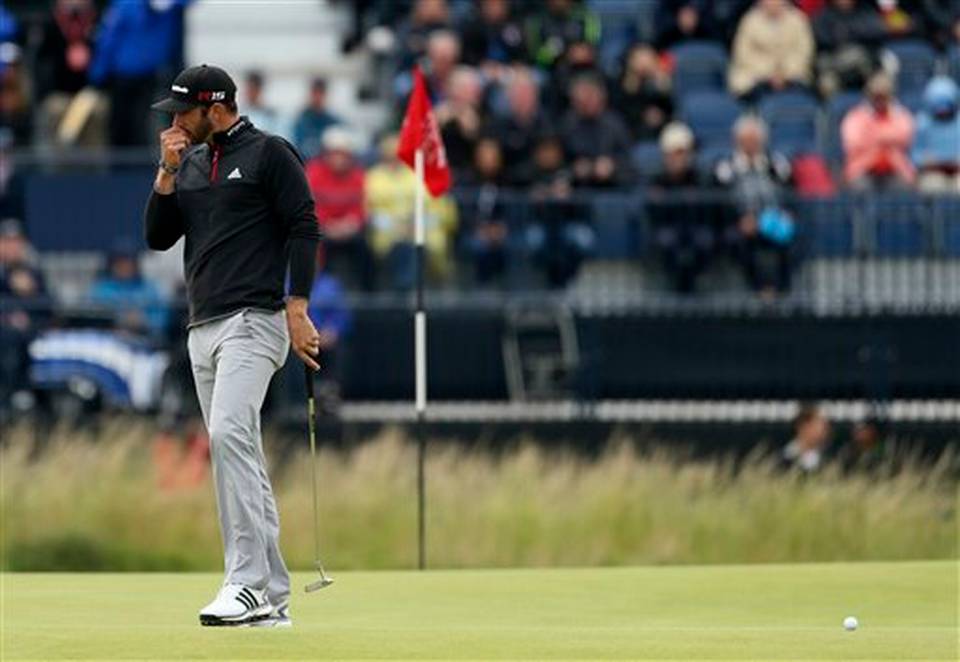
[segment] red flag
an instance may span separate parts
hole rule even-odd
[[[413,69],[414,85],[401,130],[397,152],[398,158],[412,168],[415,168],[415,153],[417,149],[423,149],[424,177],[427,190],[435,197],[440,196],[451,187],[451,174],[440,132],[431,104],[422,72],[418,66]]]

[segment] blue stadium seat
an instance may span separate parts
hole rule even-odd
[[[923,92],[921,91],[908,92],[898,96],[898,100],[902,106],[909,110],[912,114],[916,115],[919,111],[923,109],[924,104],[923,99]]]
[[[715,91],[723,91],[726,86],[726,74],[728,66],[728,58],[722,43],[707,41],[689,41],[675,46],[671,52],[674,58],[674,71],[673,78],[674,92],[677,98],[696,92]]]
[[[601,23],[601,41],[598,52],[602,67],[611,75],[615,75],[620,67],[624,53],[631,44],[639,41],[652,42],[654,30],[654,15],[657,3],[653,0],[591,0],[588,5],[589,9],[596,13]]]
[[[705,177],[712,177],[717,162],[731,154],[733,150],[733,144],[731,139],[719,140],[709,144],[698,150],[696,157],[696,167]]]
[[[960,198],[951,196],[938,196],[933,199],[933,218],[941,220],[942,238],[941,250],[945,256],[953,258],[960,258]]]
[[[921,257],[927,252],[928,243],[923,220],[924,210],[921,197],[911,194],[878,195],[872,201],[875,223],[875,250],[877,255],[885,257]]]
[[[960,85],[960,45],[955,45],[948,50],[946,59],[947,61],[947,69],[950,76]]]
[[[624,259],[634,257],[640,247],[637,230],[637,210],[633,196],[615,193],[600,193],[595,196],[592,202],[592,218],[591,223],[596,235],[595,257],[602,259]]]
[[[821,140],[822,150],[828,161],[833,165],[842,163],[843,157],[843,151],[840,133],[840,125],[847,112],[859,103],[864,98],[860,92],[841,92],[830,98],[826,105],[826,117],[824,134]]]
[[[849,199],[842,196],[830,199],[818,199],[800,200],[795,205],[800,235],[806,249],[812,257],[851,257],[854,253],[854,231]]]
[[[655,141],[638,142],[631,150],[631,160],[641,179],[645,180],[649,180],[662,170],[662,156],[659,144]]]
[[[807,92],[789,91],[766,96],[759,105],[758,111],[770,127],[770,137],[771,145],[774,149],[791,155],[808,151],[816,150],[818,106],[817,100]]]
[[[692,130],[701,146],[723,143],[729,143],[733,126],[743,110],[739,103],[731,96],[725,92],[719,91],[689,93],[683,97],[680,104],[680,117]]]
[[[909,39],[911,40],[894,41],[887,44],[885,48],[895,55],[899,63],[899,71],[897,75],[897,87],[900,93],[909,93],[922,91],[927,82],[933,74],[936,63],[936,53],[928,41]]]

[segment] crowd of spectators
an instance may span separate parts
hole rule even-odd
[[[302,155],[325,238],[314,313],[331,358],[349,329],[344,290],[408,290],[414,285],[413,204],[418,185],[412,172],[396,158],[397,130],[411,89],[413,65],[423,68],[455,182],[454,192],[426,202],[427,277],[434,283],[462,281],[485,288],[503,284],[518,261],[533,266],[545,287],[564,288],[597,249],[597,212],[590,195],[642,190],[651,241],[674,290],[685,295],[699,290],[710,267],[722,257],[738,266],[748,288],[770,299],[788,292],[798,255],[795,198],[840,190],[960,193],[960,2],[953,0],[637,0],[634,8],[611,13],[601,0],[371,0],[353,3],[357,28],[344,47],[373,47],[366,34],[392,35],[377,44],[389,54],[390,121],[369,145],[328,104],[328,80],[316,76],[306,85],[303,109],[273,108],[264,101],[270,74],[260,71],[234,72],[242,82],[241,110],[260,128],[287,137]],[[26,26],[0,2],[0,218],[18,219],[0,223],[0,296],[13,301],[0,318],[3,372],[18,376],[11,388],[25,381],[24,350],[50,310],[45,283],[25,235],[21,179],[8,154],[17,148],[146,147],[154,143],[158,119],[148,107],[183,64],[184,14],[193,0],[52,0],[41,24]],[[141,274],[136,246],[110,246],[104,269],[86,294],[124,332],[160,339],[179,323],[169,312],[170,295]]]
[[[548,285],[564,286],[593,245],[588,192],[646,189],[654,244],[678,292],[695,292],[699,275],[718,257],[733,258],[753,291],[772,296],[788,291],[796,259],[793,197],[830,194],[840,189],[960,193],[960,121],[954,60],[960,61],[960,4],[947,0],[661,0],[615,14],[601,2],[554,0],[542,2],[415,0],[402,9],[368,2],[365,26],[388,26],[395,32],[395,106],[399,117],[411,84],[411,66],[419,63],[427,75],[456,185],[477,190],[461,193],[460,240],[478,283],[493,282],[518,247],[542,267]],[[563,191],[564,205],[534,203],[537,190]],[[552,149],[560,155],[550,174],[537,170],[538,153],[548,161]],[[517,212],[509,194],[520,190],[528,206]],[[725,205],[705,201],[704,191],[727,197]]]

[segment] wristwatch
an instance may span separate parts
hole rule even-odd
[[[179,171],[179,166],[170,166],[161,158],[158,163],[158,167],[166,173],[170,175],[174,175]]]

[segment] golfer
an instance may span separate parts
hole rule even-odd
[[[189,303],[188,348],[202,413],[208,430],[225,565],[225,580],[215,599],[199,612],[202,625],[290,625],[288,573],[279,548],[279,519],[262,449],[260,411],[271,377],[285,363],[290,345],[309,367],[318,370],[319,335],[307,315],[308,296],[312,285],[319,232],[312,199],[298,154],[284,139],[261,132],[245,117],[238,115],[235,84],[223,69],[205,65],[186,69],[174,79],[169,96],[152,107],[172,115],[172,125],[160,134],[161,155],[154,186],[145,210],[145,236],[149,248],[165,251],[185,236],[184,267]],[[285,297],[285,279],[289,270],[289,294]]]

